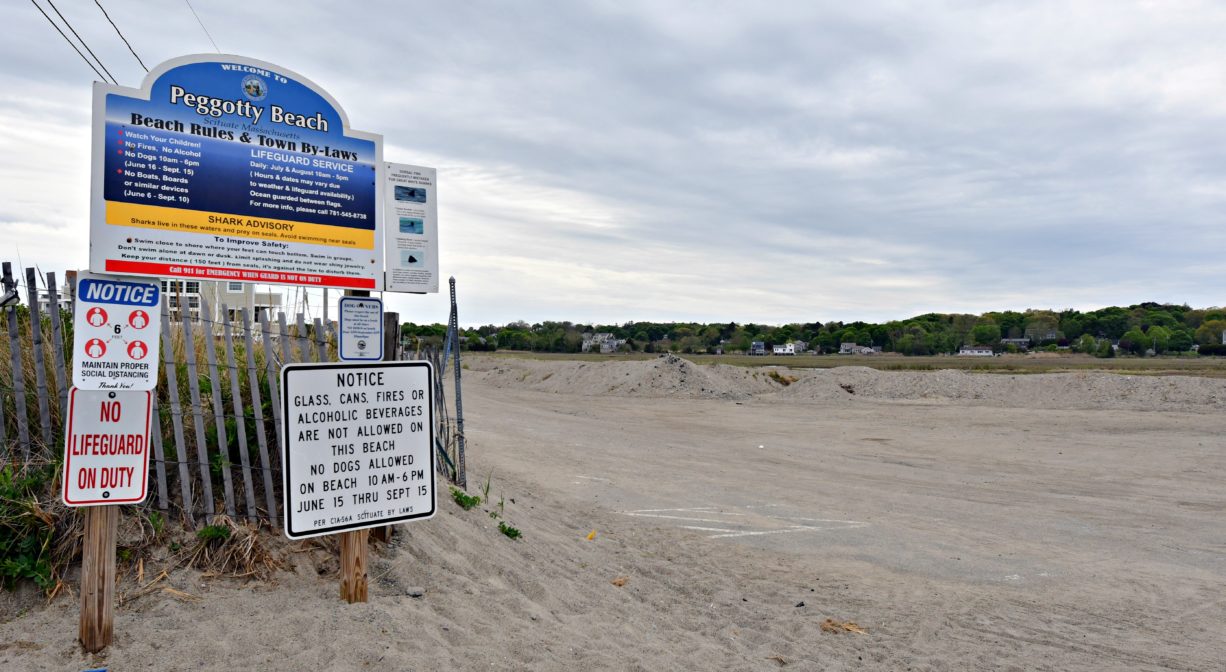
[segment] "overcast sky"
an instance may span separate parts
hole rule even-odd
[[[196,0],[193,5],[222,52],[266,60],[302,74],[334,94],[355,128],[384,134],[386,160],[439,168],[442,275],[457,277],[462,324],[517,320],[787,322],[898,319],[929,311],[978,313],[993,309],[1092,308],[1151,300],[1206,306],[1226,303],[1226,3],[1169,1],[908,3],[890,2],[396,2],[327,3]],[[6,39],[0,42],[0,258],[56,271],[87,265],[91,82],[97,77],[29,2],[6,2],[0,12]],[[214,48],[184,1],[102,0],[146,65]],[[137,87],[145,74],[91,0],[55,0],[57,6],[122,84]],[[389,308],[416,322],[446,321],[445,297],[388,295]]]

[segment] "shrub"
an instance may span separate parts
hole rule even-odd
[[[459,506],[465,510],[470,510],[481,503],[481,497],[473,495],[469,495],[462,490],[453,486],[450,490],[453,499]]]
[[[52,559],[52,545],[55,533],[55,522],[53,517],[39,506],[39,496],[47,490],[54,471],[53,466],[20,470],[9,464],[0,471],[0,584],[10,589],[21,579],[33,580],[43,591],[50,591],[56,583]]]

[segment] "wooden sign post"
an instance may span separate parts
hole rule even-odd
[[[370,529],[363,529],[341,533],[340,538],[340,597],[348,603],[367,602],[368,596],[368,540]]]
[[[81,578],[81,590],[79,638],[86,652],[95,653],[107,647],[113,639],[113,610],[116,576],[116,540],[119,512],[117,504],[86,507]]]

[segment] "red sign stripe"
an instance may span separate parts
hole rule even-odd
[[[106,272],[139,274],[166,277],[221,281],[239,281],[257,283],[289,284],[322,287],[333,287],[370,290],[375,288],[375,279],[370,279],[328,275],[243,269],[115,260],[107,259],[106,264]],[[252,278],[244,274],[256,273],[260,277]]]

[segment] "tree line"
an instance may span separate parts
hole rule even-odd
[[[1226,355],[1221,336],[1226,329],[1226,308],[1193,309],[1185,305],[1143,303],[1125,307],[1109,307],[1089,312],[1040,310],[987,312],[981,315],[933,313],[882,323],[833,321],[771,325],[750,323],[628,322],[621,324],[585,324],[550,320],[533,324],[522,321],[462,330],[463,348],[473,350],[517,350],[541,352],[581,352],[585,334],[608,333],[622,341],[621,351],[703,353],[722,351],[726,353],[747,352],[756,340],[769,346],[803,340],[807,349],[821,354],[838,352],[842,343],[854,343],[904,355],[929,355],[955,353],[964,345],[986,345],[1001,353],[1028,348],[1055,350],[1067,349],[1101,356],[1185,353],[1197,348],[1201,354]],[[402,337],[409,343],[442,343],[446,333],[445,324],[416,325],[402,324]]]

